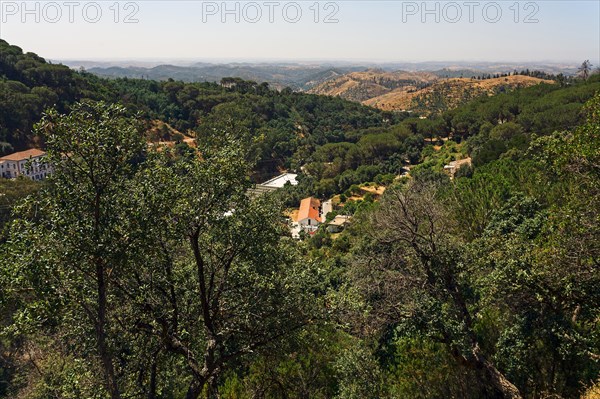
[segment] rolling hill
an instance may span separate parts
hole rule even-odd
[[[493,95],[499,93],[543,83],[552,83],[552,81],[529,76],[514,75],[509,76],[480,80],[469,78],[451,78],[438,80],[431,85],[418,90],[407,87],[402,87],[379,96],[363,100],[363,104],[390,111],[395,110],[410,110],[428,113],[435,113],[455,108],[474,98],[484,95]]]
[[[389,72],[379,69],[367,69],[369,70],[358,72],[351,72],[328,80],[308,90],[309,93],[322,95],[337,96],[349,100],[361,102],[390,93],[396,90],[415,90],[426,87],[439,79],[437,75],[429,72],[409,72],[403,71]]]
[[[337,76],[332,76],[328,79],[308,90],[309,93],[341,97],[345,99],[358,102],[387,111],[412,110],[427,114],[440,112],[454,108],[474,98],[484,95],[491,95],[541,83],[552,83],[552,81],[530,76],[520,75],[514,75],[483,79],[458,77],[464,74],[473,75],[473,71],[467,70],[454,71],[446,70],[431,72],[410,72],[404,71],[388,72],[381,69],[369,69],[365,71],[351,72]]]

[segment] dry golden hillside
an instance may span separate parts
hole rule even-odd
[[[333,96],[338,96],[349,100],[362,102],[369,99],[387,94],[395,90],[408,89],[416,90],[424,87],[440,79],[434,74],[426,72],[407,72],[403,71],[387,72],[376,69],[370,69],[366,71],[348,73],[327,81],[309,90],[309,93]]]
[[[511,76],[480,80],[465,78],[452,78],[439,80],[427,87],[417,90],[406,87],[399,88],[385,94],[362,101],[365,105],[373,106],[385,110],[413,110],[426,113],[439,112],[456,107],[476,97],[483,95],[492,95],[522,87],[526,87],[542,83],[552,83],[552,81],[527,76],[515,75]]]
[[[185,134],[174,128],[170,125],[160,120],[152,120],[147,124],[145,133],[147,141],[153,145],[169,146],[170,147],[174,146],[177,142],[182,141],[193,147],[197,145],[194,137],[190,136],[190,132]]]

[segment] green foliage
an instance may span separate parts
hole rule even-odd
[[[103,98],[101,90],[97,90],[96,84],[98,80],[93,77],[76,73],[65,66],[49,64],[42,58],[32,53],[23,53],[19,47],[9,45],[5,40],[0,40],[0,142],[7,142],[17,149],[21,149],[31,143],[32,138],[31,132],[33,125],[40,117],[42,113],[47,107],[55,106],[63,112],[69,104],[91,94],[97,98]]]
[[[266,197],[249,202],[247,195],[249,169],[241,142],[215,148],[204,147],[203,157],[173,159],[167,151],[147,154],[135,120],[127,117],[124,107],[87,102],[75,105],[71,113],[63,115],[51,110],[39,124],[48,144],[48,157],[57,170],[39,199],[32,198],[22,209],[11,233],[11,267],[6,271],[14,301],[23,305],[12,317],[14,334],[30,331],[46,332],[60,331],[58,342],[66,340],[72,344],[62,350],[94,376],[97,389],[114,398],[122,393],[155,394],[164,389],[180,391],[183,384],[196,398],[205,388],[213,392],[221,372],[234,362],[275,345],[301,331],[317,309],[312,290],[320,283],[318,271],[310,263],[300,262],[292,244],[283,237],[277,203]],[[171,384],[172,375],[180,375],[176,388]]]
[[[348,349],[343,352],[335,364],[335,370],[339,377],[340,383],[340,389],[336,398],[359,399],[363,398],[374,399],[382,397],[383,384],[382,377],[382,373],[376,361],[368,349],[361,346]]]
[[[599,192],[598,155],[599,99],[595,98],[585,107],[589,120],[573,130],[533,139],[528,149],[521,146],[519,158],[504,157],[475,168],[471,176],[456,177],[451,184],[418,174],[408,186],[388,189],[380,205],[343,234],[350,239],[350,246],[338,250],[350,253],[351,259],[343,277],[352,288],[348,292],[360,293],[362,315],[355,315],[358,324],[377,334],[385,370],[391,374],[396,366],[402,373],[386,383],[388,389],[400,396],[432,397],[543,396],[578,397],[588,385],[597,380],[600,339],[597,321],[600,310],[598,259]],[[509,122],[486,130],[498,140],[510,141],[524,133],[521,126]],[[421,351],[411,358],[411,349]],[[499,386],[495,375],[505,382]],[[392,350],[395,342],[402,350]]]
[[[592,375],[598,371],[593,359],[584,354],[597,352],[597,334],[589,318],[598,311],[600,303],[593,293],[593,287],[600,281],[598,275],[589,274],[579,267],[567,266],[559,253],[554,253],[556,231],[547,215],[536,201],[526,197],[515,197],[508,201],[494,216],[481,239],[475,240],[472,245],[479,275],[477,284],[481,287],[482,304],[499,310],[499,333],[496,343],[496,358],[512,380],[522,386],[524,392],[543,391],[549,392],[556,391],[568,396],[574,395],[579,387],[573,383],[573,375]],[[554,374],[553,381],[548,381],[544,376]],[[579,301],[586,297],[585,305]]]
[[[342,353],[353,345],[353,339],[346,334],[328,326],[322,326],[316,329],[309,329],[301,335],[300,339],[290,347],[286,348],[286,354],[271,353],[261,357],[245,372],[241,370],[239,374],[231,376],[221,389],[221,398],[247,397],[279,398],[284,397],[301,399],[305,397],[318,398],[329,398],[334,397],[339,387],[338,377],[335,366]]]
[[[577,82],[567,86],[543,84],[489,97],[482,97],[454,110],[445,112],[442,116],[446,124],[440,124],[443,134],[450,135],[457,141],[468,138],[470,152],[476,165],[482,165],[497,159],[503,154],[510,150],[513,154],[524,151],[527,147],[531,134],[548,134],[554,131],[577,125],[583,120],[581,110],[583,103],[591,98],[600,87],[598,78],[594,78],[586,82]]]
[[[441,397],[476,397],[486,394],[479,390],[476,377],[473,373],[458,366],[442,345],[423,338],[401,337],[393,343],[393,361],[386,376],[387,384],[390,397],[436,398]]]
[[[19,201],[38,191],[43,184],[26,178],[19,178],[15,180],[1,179],[0,177],[0,232],[2,232],[5,226],[11,219],[11,213],[13,208]],[[2,241],[3,234],[0,234],[0,241]]]

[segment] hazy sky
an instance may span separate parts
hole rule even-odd
[[[1,0],[0,38],[50,59],[141,59],[330,60],[389,61],[561,61],[578,62],[589,58],[596,66],[600,57],[600,0],[580,1],[458,1],[454,2],[364,1],[276,1],[236,2],[166,1],[149,0],[129,2],[99,1],[84,1],[26,2]]]

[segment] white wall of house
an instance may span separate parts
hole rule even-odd
[[[47,165],[42,162],[44,156],[23,160],[16,161],[10,160],[6,160],[0,161],[0,177],[7,178],[15,178],[21,176],[25,176],[30,178],[33,180],[42,180],[49,176],[52,172],[52,169]]]
[[[324,221],[326,220],[328,213],[330,213],[333,209],[333,204],[331,199],[328,200],[323,202],[322,203],[320,219]]]
[[[306,218],[304,219],[298,220],[298,223],[301,229],[308,232],[316,231],[317,230],[320,223],[320,222],[314,219],[310,218]]]
[[[316,220],[311,218],[306,218],[298,221],[298,223],[302,226],[315,226],[315,227],[319,225],[319,221]]]

